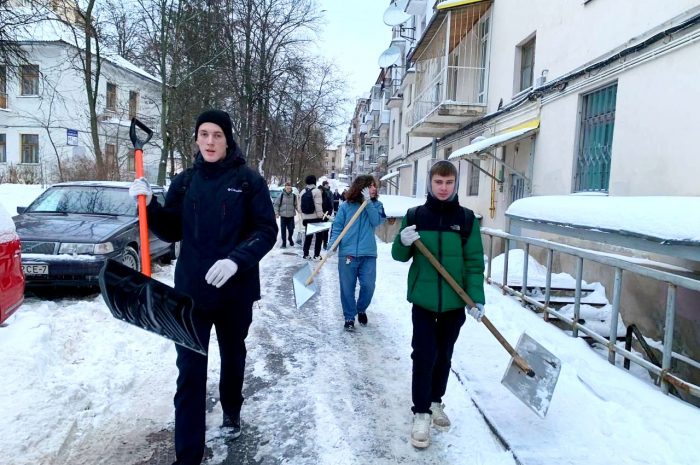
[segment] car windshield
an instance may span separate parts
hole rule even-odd
[[[275,199],[279,197],[282,193],[282,191],[280,190],[271,190],[270,193],[271,198]]]
[[[136,216],[135,204],[129,195],[127,189],[111,187],[89,186],[53,186],[47,190],[29,206],[26,212],[45,213],[63,213],[115,215]]]

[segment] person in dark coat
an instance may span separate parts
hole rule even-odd
[[[334,213],[337,213],[340,203],[341,199],[341,195],[336,188],[333,194],[333,205]]]
[[[194,322],[200,340],[207,348],[212,326],[216,328],[221,360],[219,390],[225,431],[233,439],[241,434],[240,417],[246,353],[245,341],[252,318],[253,303],[260,299],[259,261],[274,247],[278,230],[267,186],[263,178],[254,170],[246,166],[243,156],[233,137],[231,120],[227,112],[208,109],[197,118],[195,129],[195,140],[198,148],[193,167],[174,178],[168,191],[164,206],[152,201],[152,191],[144,178],[134,180],[129,193],[136,199],[138,195],[146,195],[149,228],[160,238],[170,242],[181,241],[181,251],[175,267],[175,289],[192,297],[195,303]],[[182,346],[176,345],[178,374],[175,398],[175,439],[176,465],[200,465],[204,454],[207,387],[207,357]]]

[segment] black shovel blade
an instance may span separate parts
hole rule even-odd
[[[193,320],[194,303],[191,298],[162,283],[126,266],[116,260],[107,260],[99,275],[99,282],[103,298],[114,317],[168,339],[180,345],[207,356],[207,348],[203,346],[198,337]]]

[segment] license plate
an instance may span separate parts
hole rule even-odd
[[[22,267],[24,274],[29,276],[34,275],[48,275],[48,268],[49,268],[48,264],[22,264]]]

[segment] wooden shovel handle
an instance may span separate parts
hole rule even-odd
[[[370,200],[365,200],[358,209],[348,222],[335,241],[330,248],[330,250],[311,274],[305,283],[306,286],[308,286],[312,283],[314,278],[318,273],[329,257],[334,253],[340,242],[345,235],[365,208],[369,201]]]
[[[420,238],[413,243],[418,249],[430,262],[435,268],[445,279],[455,292],[457,292],[466,304],[471,308],[477,306],[474,302],[449,273],[420,240]],[[521,357],[490,321],[486,316],[482,316],[481,321],[500,343],[511,356],[521,370],[530,376],[534,376],[534,372],[527,362]]]

